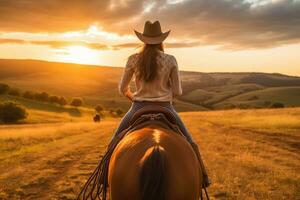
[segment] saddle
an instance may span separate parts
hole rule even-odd
[[[124,130],[119,134],[113,138],[107,148],[107,152],[104,154],[97,167],[92,174],[77,197],[77,200],[82,199],[97,199],[101,194],[102,200],[106,200],[106,196],[108,185],[108,170],[109,162],[115,148],[124,137],[134,131],[149,125],[155,124],[167,129],[173,130],[175,133],[179,134],[184,137],[184,136],[179,128],[176,124],[176,118],[171,111],[164,107],[157,105],[148,105],[150,106],[145,106],[137,111],[130,120],[128,128]]]
[[[154,115],[159,113],[163,114],[166,119],[171,123],[176,124],[176,118],[170,110],[162,106],[158,105],[148,105],[143,107],[136,112],[135,113],[131,119],[130,118],[129,126],[134,123],[137,119],[143,115],[150,114]]]
[[[122,138],[124,134],[127,135],[136,130],[148,125],[157,125],[166,129],[170,129],[174,131],[176,133],[182,136],[184,136],[181,131],[177,124],[177,122],[176,118],[172,112],[168,109],[162,106],[156,105],[148,105],[150,106],[145,106],[137,111],[130,120],[129,123],[128,128],[123,131],[120,135],[121,135]]]

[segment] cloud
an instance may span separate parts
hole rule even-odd
[[[0,38],[0,45],[3,44],[26,44],[41,45],[48,46],[52,48],[58,49],[63,48],[70,46],[83,46],[87,47],[91,49],[100,50],[106,50],[110,48],[110,47],[105,44],[97,43],[91,43],[83,41],[35,41],[16,39],[12,39]]]
[[[25,44],[28,43],[24,40],[18,39],[4,39],[0,38],[0,44]]]
[[[112,24],[116,25],[130,19],[143,9],[143,1],[134,1],[122,0],[122,4],[118,3],[118,1],[110,0],[105,1],[93,0],[85,1],[87,0],[74,0],[70,1],[52,0],[45,0],[41,1],[31,0],[0,0],[0,19],[1,17],[0,26],[2,31],[13,31],[36,32],[61,32],[86,29],[93,23],[97,23],[105,25]]]
[[[37,45],[43,45],[50,46],[52,48],[63,48],[67,46],[83,46],[87,47],[91,49],[100,50],[106,50],[110,48],[105,44],[97,43],[92,43],[81,41],[29,41],[29,43]]]
[[[164,30],[172,29],[170,38],[179,42],[176,46],[179,48],[181,41],[194,41],[189,44],[186,42],[182,42],[182,46],[210,44],[213,45],[220,45],[224,49],[242,49],[265,48],[300,42],[300,1],[296,0],[287,0],[273,1],[269,0],[261,1],[255,1],[235,0],[182,0],[178,1],[162,0],[157,1],[125,0],[113,0],[107,1],[91,0],[87,1],[83,0],[64,1],[54,0],[45,0],[41,1],[31,0],[0,0],[0,31],[49,32],[62,32],[87,29],[92,24],[97,24],[102,27],[105,31],[117,33],[121,35],[133,34],[132,29],[142,30],[144,21],[147,20],[160,20]],[[130,46],[130,44],[125,44],[122,46]]]
[[[57,49],[64,48],[70,46],[83,46],[91,49],[98,50],[116,50],[129,48],[133,48],[137,49],[142,47],[142,43],[124,43],[111,45],[107,45],[102,43],[93,43],[82,41],[34,41],[17,39],[1,38],[0,39],[0,45],[3,44],[28,44],[39,45],[48,46],[52,48]],[[198,46],[200,44],[196,43],[191,43],[187,42],[189,43],[165,43],[165,46],[169,48],[181,48]]]

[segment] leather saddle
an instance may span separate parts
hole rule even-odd
[[[137,121],[137,119],[138,119],[144,115],[157,114],[163,114],[168,121],[173,124],[177,124],[177,122],[176,118],[172,112],[169,109],[159,105],[148,105],[143,107],[137,111],[135,113],[132,117],[129,122],[129,126],[133,124],[133,123]]]

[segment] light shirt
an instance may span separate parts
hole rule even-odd
[[[149,82],[146,82],[137,78],[136,77],[136,70],[138,58],[138,53],[134,54],[129,57],[122,76],[119,86],[119,90],[121,94],[125,94],[130,91],[130,83],[133,77],[134,78],[135,86],[135,90],[133,94],[133,101],[168,101],[172,102],[173,98],[182,94],[182,90],[177,61],[173,55],[167,54],[160,50],[158,56],[156,57],[158,65],[157,77],[153,80]]]

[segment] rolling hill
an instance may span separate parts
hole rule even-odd
[[[300,106],[300,77],[291,76],[275,73],[257,73],[253,72],[249,73],[206,73],[181,71],[182,84],[184,93],[175,103],[176,108],[180,111],[192,111],[212,109],[222,109],[236,107],[248,108],[249,107],[255,108],[266,107],[275,102],[280,102],[287,106]],[[118,93],[118,83],[123,70],[122,68],[115,67],[83,65],[75,64],[51,62],[31,60],[14,60],[0,59],[0,83],[5,83],[11,86],[22,90],[45,91],[51,94],[62,95],[69,99],[73,97],[82,97],[88,106],[93,106],[99,103],[107,107],[119,107],[125,109],[129,107],[130,103]]]

